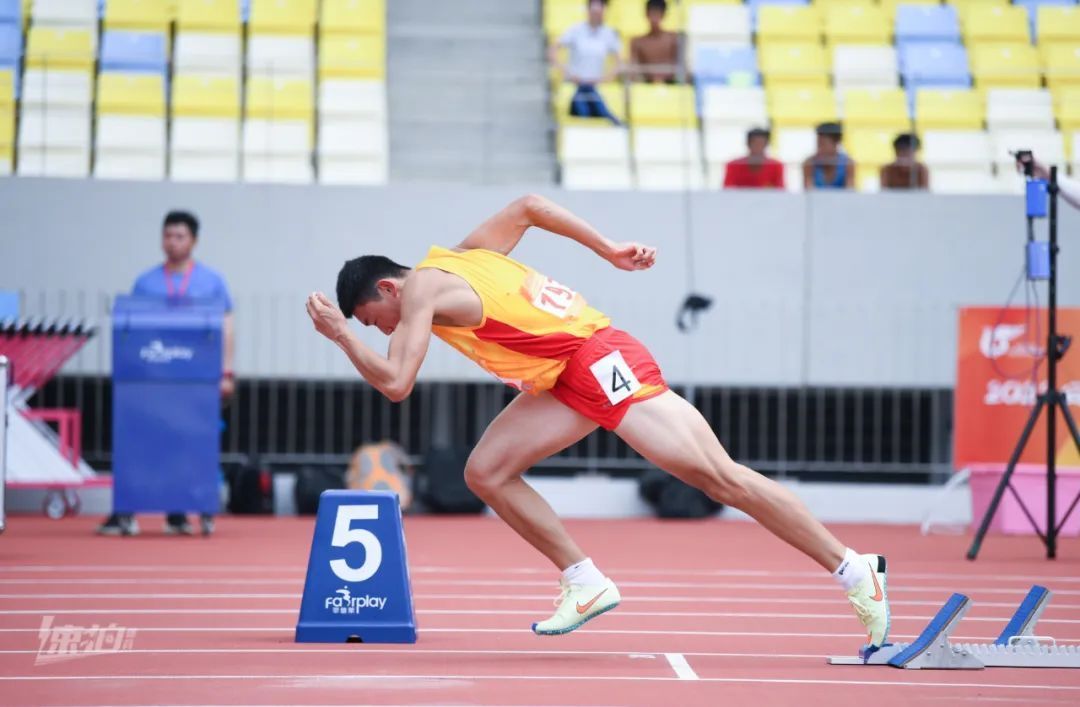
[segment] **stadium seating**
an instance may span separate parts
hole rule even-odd
[[[239,35],[241,27],[241,21],[239,4],[234,0],[178,0],[177,21],[177,32],[226,32]]]
[[[887,129],[859,128],[845,131],[844,142],[847,152],[856,164],[856,177],[855,188],[861,191],[877,191],[880,187],[880,171],[883,166],[893,161],[895,154],[892,144],[897,134],[897,131]]]
[[[982,130],[984,125],[985,113],[982,97],[977,91],[971,90],[941,89],[919,89],[915,103],[915,118],[919,132],[930,129],[971,130]]]
[[[14,153],[15,101],[15,86],[13,69],[0,68],[0,176],[6,176],[12,174]]]
[[[175,74],[188,73],[213,74],[227,75],[239,78],[242,64],[241,47],[241,38],[239,34],[225,33],[177,32],[173,62]]]
[[[722,185],[727,163],[743,156],[747,153],[747,146],[746,131],[728,127],[711,129],[704,134],[704,154],[707,177],[707,183],[710,188],[716,188]]]
[[[760,83],[761,79],[758,69],[757,54],[753,46],[732,45],[734,46],[708,46],[698,48],[692,65],[694,74],[699,83],[722,83],[735,86],[756,85]]]
[[[762,127],[768,125],[769,121],[765,91],[759,87],[731,87],[715,85],[711,85],[703,87],[702,111],[702,120],[703,128],[708,131],[714,128],[733,128],[744,131],[752,127]]]
[[[105,31],[102,40],[99,61],[100,71],[138,71],[153,72],[165,75],[167,71],[167,42],[164,34],[155,32],[114,31]]]
[[[916,90],[923,87],[966,87],[971,85],[967,50],[960,44],[921,42],[903,45],[900,52],[900,66],[905,86],[910,90]]]
[[[95,133],[95,154],[94,175],[98,177],[133,179],[164,179],[165,173],[166,134],[164,76],[160,74],[141,73],[103,72],[99,78],[97,97],[97,125]]]
[[[998,187],[992,172],[992,149],[988,133],[981,130],[928,130],[921,133],[922,157],[930,170],[931,186],[934,191],[944,193],[984,193],[996,191]]]
[[[1024,191],[1024,178],[1016,172],[1014,152],[1023,149],[1031,149],[1046,166],[1055,165],[1064,168],[1066,161],[1064,141],[1060,132],[1052,130],[1024,130],[997,131],[991,133],[991,147],[996,168],[1000,190],[1018,194]]]
[[[59,29],[95,29],[98,21],[98,0],[34,0],[32,7],[32,19],[34,27],[51,27]]]
[[[892,23],[886,14],[877,5],[850,4],[845,3],[829,5],[825,11],[824,29],[826,40],[829,44],[846,43],[884,44],[891,42],[892,30]]]
[[[318,133],[319,181],[323,183],[346,184],[369,184],[386,182],[388,172],[388,136],[386,124],[386,103],[385,86],[381,81],[325,78],[319,82],[319,128]]]
[[[376,35],[350,35],[324,34],[320,42],[319,71],[321,79],[346,77],[382,79],[385,75],[385,47],[383,37]]]
[[[1062,131],[1073,131],[1080,130],[1080,87],[1069,87],[1062,90],[1055,95],[1055,115]]]
[[[746,5],[737,4],[691,3],[687,9],[687,34],[692,47],[710,43],[719,43],[737,45],[749,45],[752,40],[752,31],[750,11]],[[695,52],[689,54],[694,57]]]
[[[791,86],[825,86],[829,84],[828,62],[824,48],[818,43],[784,44],[775,43],[759,47],[762,74],[766,87]]]
[[[696,129],[669,127],[634,127],[631,132],[637,187],[648,190],[675,190],[700,189],[704,187],[704,178],[702,166],[702,155],[699,134]]]
[[[833,79],[835,87],[840,90],[850,87],[892,87],[898,84],[898,62],[896,50],[890,45],[856,45],[839,45],[833,48]]]
[[[236,181],[239,177],[240,116],[240,90],[237,78],[228,76],[206,76],[190,74],[177,76],[172,85],[172,103],[173,113],[170,152],[170,178],[177,181]]]
[[[1041,47],[1040,56],[1047,86],[1053,90],[1069,86],[1080,86],[1080,43],[1075,44],[1048,44]]]
[[[901,88],[891,89],[850,89],[843,97],[842,119],[846,129],[890,129],[894,134],[910,129],[911,123],[906,96]]]
[[[799,127],[811,127],[823,122],[837,120],[837,103],[833,90],[826,87],[783,87],[768,90],[766,95],[773,126],[778,128]]]
[[[816,135],[814,129],[807,127],[798,128],[782,128],[775,131],[773,145],[773,156],[785,164],[785,185],[788,190],[799,192],[803,191],[803,177],[802,164],[804,160],[816,150]]]
[[[1024,8],[1010,5],[1000,6],[992,4],[972,4],[965,12],[963,23],[964,38],[969,45],[986,42],[1025,43],[1030,42],[1028,15]]]
[[[987,113],[986,117],[988,129],[992,131],[1029,129],[1036,130],[1053,130],[1055,123],[1051,93],[1044,89],[992,89],[987,92]]]
[[[951,42],[958,43],[961,39],[959,19],[954,7],[935,4],[917,5],[904,4],[897,7],[895,17],[895,35],[897,43],[903,45],[912,42]]]
[[[1005,87],[1011,86],[1036,88],[1040,85],[1041,79],[1037,52],[1032,46],[1025,44],[1003,44],[994,43],[974,45],[970,52],[972,72],[977,88]]]
[[[567,125],[561,133],[558,152],[562,168],[562,183],[568,189],[628,189],[634,187],[631,172],[629,137],[627,129],[613,126],[593,125]]]
[[[104,26],[106,30],[128,30],[167,33],[173,17],[173,10],[172,3],[161,0],[108,0],[105,4]]]
[[[312,162],[314,88],[311,81],[298,78],[273,78],[261,76],[251,76],[246,83],[245,110],[242,145],[243,161],[243,178],[248,181],[286,182],[303,183],[313,181],[314,173]]]
[[[690,127],[695,125],[697,115],[694,92],[692,86],[676,86],[661,84],[636,84],[631,86],[629,93],[630,117],[633,126],[657,126]]]
[[[363,34],[385,35],[385,0],[321,0],[319,26],[322,33]]]
[[[1036,34],[1040,44],[1063,43],[1074,45],[1080,43],[1080,7],[1075,5],[1065,6],[1046,5],[1037,7]]]
[[[787,5],[765,4],[757,6],[756,15],[756,31],[758,42],[763,46],[779,42],[788,43],[796,42],[815,43],[820,41],[823,27],[821,12],[813,5]]]

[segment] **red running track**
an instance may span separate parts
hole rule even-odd
[[[856,652],[864,634],[837,587],[809,561],[748,522],[571,521],[570,530],[621,588],[625,602],[617,609],[567,637],[536,637],[529,630],[530,623],[549,614],[558,574],[496,519],[409,517],[405,525],[421,639],[415,646],[299,645],[292,642],[313,520],[221,518],[217,535],[210,539],[165,537],[148,531],[158,520],[145,518],[143,537],[97,538],[90,518],[61,521],[16,516],[0,540],[0,705],[464,704],[495,705],[808,705],[962,705],[984,700],[1006,705],[1080,705],[1080,670],[901,671],[888,668],[826,666],[824,655]],[[1080,541],[1065,540],[1057,562],[1041,560],[1040,545],[1032,538],[991,537],[976,564],[963,559],[967,536],[922,537],[912,527],[836,526],[840,538],[865,552],[883,552],[889,557],[894,639],[910,639],[953,591],[963,591],[976,602],[962,625],[961,638],[986,641],[995,637],[1032,582],[1043,582],[1056,593],[1040,624],[1040,633],[1080,642]],[[116,625],[136,630],[130,648],[58,660],[40,654],[39,629],[47,616],[54,626]]]

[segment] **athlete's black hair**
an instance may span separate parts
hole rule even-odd
[[[383,256],[365,255],[348,261],[342,266],[337,279],[336,291],[339,307],[346,318],[352,317],[355,307],[378,299],[377,284],[379,280],[403,276],[409,271],[408,267],[399,264]]]

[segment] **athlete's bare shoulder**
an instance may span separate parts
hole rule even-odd
[[[434,313],[434,324],[446,326],[475,326],[481,322],[483,314],[482,301],[469,283],[458,275],[435,268],[423,268],[410,275],[410,283],[406,290],[404,306],[431,307]],[[409,290],[415,285],[416,289],[411,294]]]

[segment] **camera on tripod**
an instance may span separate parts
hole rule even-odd
[[[1018,150],[1010,153],[1015,159],[1017,164],[1023,171],[1026,178],[1030,179],[1034,178],[1034,174],[1035,164],[1032,150]]]

